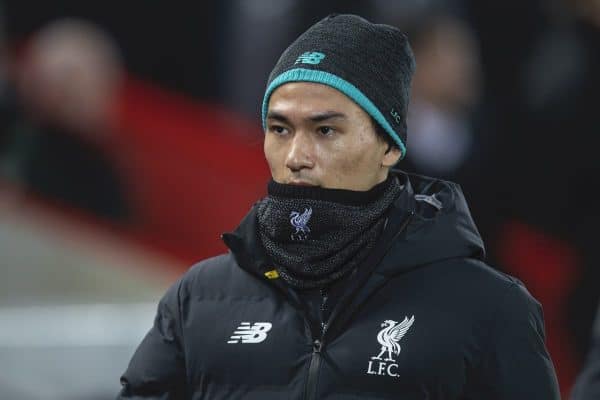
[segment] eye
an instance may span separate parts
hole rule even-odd
[[[269,126],[269,131],[270,131],[278,135],[284,135],[288,133],[288,131],[285,127],[277,125],[273,125]]]
[[[318,128],[318,132],[323,135],[326,136],[331,136],[334,132],[335,130],[331,127],[327,126],[323,126]]]

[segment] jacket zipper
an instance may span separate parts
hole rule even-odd
[[[322,355],[320,354],[323,347],[323,337],[328,325],[322,320],[320,327],[320,339],[315,339],[313,342],[313,349],[311,357],[306,385],[304,398],[308,400],[316,399],[317,380],[321,362]],[[326,291],[322,289],[321,292],[322,299],[321,306],[321,316],[323,318],[328,297]]]
[[[320,288],[321,299],[320,312],[321,322],[320,326],[321,330],[320,331],[321,337],[323,336],[326,326],[326,319],[327,321],[326,314],[327,312],[329,295],[327,289],[323,288],[321,290]]]
[[[304,398],[308,400],[316,399],[316,395],[317,381],[319,371],[322,357],[321,352],[323,344],[321,340],[315,339],[313,342],[313,350],[309,366],[308,376],[305,390],[305,394]]]

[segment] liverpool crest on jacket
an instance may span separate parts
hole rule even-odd
[[[367,374],[378,375],[387,375],[393,377],[398,377],[397,371],[398,367],[396,359],[401,353],[400,341],[406,334],[414,322],[415,318],[411,315],[410,319],[406,316],[403,321],[399,322],[392,320],[385,320],[381,325],[382,329],[377,335],[377,340],[381,346],[379,353],[375,356],[372,356],[368,364]]]

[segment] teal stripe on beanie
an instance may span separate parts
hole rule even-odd
[[[262,119],[263,129],[266,130],[266,119],[269,100],[272,93],[276,88],[286,83],[293,82],[309,82],[325,84],[338,90],[347,96],[355,102],[380,124],[383,128],[397,144],[401,151],[401,158],[404,158],[406,153],[406,146],[381,112],[369,98],[355,86],[337,75],[327,72],[314,69],[295,68],[282,73],[272,80],[267,89],[262,104]]]

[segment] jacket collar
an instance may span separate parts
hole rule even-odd
[[[482,240],[472,219],[460,187],[452,182],[411,174],[396,170],[392,172],[398,177],[402,186],[402,191],[394,203],[388,217],[385,230],[396,230],[392,232],[385,232],[381,239],[390,240],[387,255],[376,269],[378,273],[388,276],[400,273],[434,261],[458,257],[467,257],[484,258],[485,252]],[[222,238],[230,250],[241,268],[264,279],[267,272],[273,270],[264,251],[258,235],[257,202],[233,232],[223,234]],[[406,227],[401,223],[411,217]],[[397,231],[402,229],[401,235]]]

